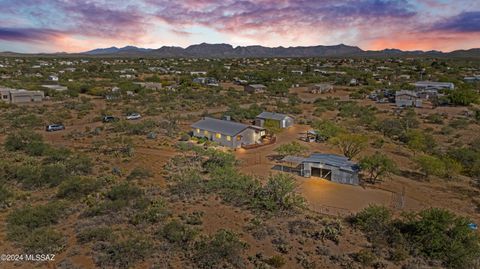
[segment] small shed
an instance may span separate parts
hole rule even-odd
[[[299,171],[300,175],[307,178],[314,177],[323,178],[330,181],[342,184],[359,185],[359,179],[358,175],[360,170],[359,166],[345,157],[333,154],[315,153],[306,158],[291,156],[287,156],[281,161],[290,164],[294,163]]]
[[[278,127],[281,128],[287,128],[291,127],[294,123],[294,119],[291,117],[287,115],[279,113],[271,112],[265,112],[265,111],[256,116],[255,120],[255,124],[256,126],[265,127],[265,122],[269,121],[278,122]]]
[[[244,91],[248,93],[263,93],[265,92],[267,87],[261,84],[252,84],[250,85],[245,85],[244,87]]]

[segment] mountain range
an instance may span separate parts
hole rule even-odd
[[[36,55],[75,56],[96,56],[119,57],[144,57],[167,58],[186,58],[190,57],[207,58],[239,58],[270,57],[443,57],[466,58],[480,58],[480,49],[459,50],[450,52],[430,51],[404,51],[396,49],[388,49],[376,51],[369,50],[365,51],[355,46],[349,46],[344,44],[329,46],[280,47],[248,46],[242,46],[234,47],[229,44],[212,44],[203,43],[192,45],[186,48],[171,46],[166,46],[156,49],[139,48],[134,46],[101,48],[79,53],[34,54]],[[0,55],[21,55],[11,52],[5,52]]]

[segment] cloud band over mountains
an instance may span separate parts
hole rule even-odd
[[[185,0],[181,1],[153,0],[86,1],[66,0],[0,0],[0,50],[44,51],[48,52],[61,51],[75,52],[98,47],[115,45],[120,46],[129,44],[144,47],[159,47],[163,45],[187,45],[200,42],[219,43],[223,42],[238,45],[258,44],[267,46],[328,45],[343,43],[360,46],[365,49],[380,49],[391,47],[403,49],[448,50],[463,48],[480,47],[480,1],[472,0],[447,1],[443,0]]]

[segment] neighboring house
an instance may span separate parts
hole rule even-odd
[[[476,82],[480,82],[480,75],[476,75],[472,76],[464,77],[464,81],[467,82],[472,83]]]
[[[162,88],[162,83],[152,82],[135,82],[133,83],[141,86],[147,89],[154,90],[161,90]]]
[[[55,84],[53,85],[41,85],[42,87],[57,91],[59,92],[68,90],[68,87],[60,85]]]
[[[286,128],[291,127],[294,123],[294,119],[291,117],[287,115],[279,113],[271,112],[262,112],[262,113],[258,115],[255,119],[255,124],[256,126],[265,127],[265,123],[268,121],[272,121],[277,123],[279,128]]]
[[[316,84],[309,87],[308,91],[313,94],[317,94],[328,93],[332,91],[333,91],[333,85],[328,83],[319,83],[321,84]]]
[[[423,81],[419,81],[414,84],[417,90],[453,90],[455,89],[455,85],[453,83],[449,82],[441,82]]]
[[[191,70],[190,75],[194,76],[199,75],[207,75],[207,71],[192,71]]]
[[[291,72],[296,75],[303,75],[303,71],[299,70],[292,70]]]
[[[0,88],[0,98],[3,102],[15,104],[20,103],[39,102],[43,100],[44,98],[44,92],[40,91],[29,91],[21,89],[20,90],[5,88]]]
[[[206,138],[223,146],[231,148],[239,148],[243,146],[248,146],[258,144],[262,144],[262,140],[266,135],[265,129],[257,126],[253,126],[231,121],[206,117],[191,125],[193,133],[193,136],[200,138]]]
[[[210,86],[219,86],[218,80],[214,78],[210,77],[198,77],[193,79],[193,83],[195,83]]]
[[[293,164],[300,175],[307,178],[316,177],[326,179],[337,183],[355,185],[359,185],[359,179],[358,175],[360,170],[359,166],[345,157],[332,154],[315,153],[306,158],[294,156],[287,156],[281,160],[285,163]]]
[[[402,91],[397,91],[395,97],[395,103],[397,107],[422,107],[422,101],[419,97],[416,92],[412,91],[404,90],[400,90]]]
[[[244,91],[250,93],[264,93],[266,90],[266,86],[265,86],[261,84],[250,84],[252,85],[248,85],[244,86]]]

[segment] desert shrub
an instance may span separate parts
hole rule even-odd
[[[24,151],[33,156],[38,156],[43,154],[47,147],[48,146],[44,144],[42,136],[30,130],[24,129],[9,135],[7,137],[4,144],[5,149],[9,151]]]
[[[66,245],[66,239],[62,234],[55,230],[49,227],[42,227],[32,231],[26,235],[27,237],[23,239],[21,245],[26,252],[30,253],[59,253]]]
[[[10,199],[13,197],[13,193],[9,190],[8,190],[4,184],[0,183],[0,209],[9,203]]]
[[[260,183],[256,180],[250,176],[239,174],[235,169],[229,168],[218,168],[211,174],[211,178],[207,185],[208,190],[214,191],[220,195],[224,201],[240,206],[249,204],[254,193],[259,189]]]
[[[202,238],[195,245],[193,259],[196,265],[201,268],[217,268],[228,267],[241,268],[245,267],[244,261],[242,255],[245,250],[248,246],[247,244],[240,240],[236,234],[227,230],[220,230],[212,236]]]
[[[152,177],[153,175],[152,171],[146,168],[138,167],[137,167],[133,169],[127,177],[127,180],[142,179],[146,179]]]
[[[471,221],[466,218],[458,216],[446,210],[436,208],[428,209],[403,215],[401,218],[393,219],[389,210],[381,206],[369,206],[357,214],[352,219],[353,225],[363,231],[374,247],[389,247],[390,257],[393,261],[404,260],[408,254],[415,256],[422,256],[429,259],[442,261],[444,266],[451,268],[470,268],[480,255],[480,237],[476,232],[470,229],[468,225]]]
[[[405,134],[405,132],[404,128],[402,124],[399,120],[395,119],[386,119],[381,122],[377,124],[377,130],[379,130],[385,136],[394,139],[398,139],[402,138]]]
[[[408,147],[414,154],[418,152],[425,152],[429,153],[433,152],[436,146],[436,144],[435,140],[432,135],[416,130],[409,130],[408,132],[407,130],[405,137],[405,141]]]
[[[275,150],[278,154],[283,155],[301,155],[305,153],[308,149],[309,148],[305,146],[299,143],[300,142],[293,141],[293,142],[286,144],[284,144],[276,148]]]
[[[55,186],[59,185],[62,182],[67,179],[68,175],[67,172],[66,167],[64,164],[60,163],[54,163],[50,164],[42,165],[41,180],[43,182],[42,185]]]
[[[268,181],[265,185],[255,192],[253,203],[254,208],[271,212],[290,211],[299,209],[304,207],[305,201],[303,197],[296,192],[297,184],[295,180],[291,175],[285,174],[278,174],[269,177]]]
[[[459,118],[451,120],[448,126],[455,129],[466,129],[469,125],[470,124],[468,120],[469,119],[463,118]]]
[[[428,258],[442,260],[445,266],[453,268],[469,268],[472,263],[480,256],[480,238],[478,234],[470,229],[468,225],[471,221],[466,218],[457,216],[451,212],[443,209],[432,208],[432,209],[423,210],[416,214],[408,216],[401,227],[402,232],[410,243],[413,248],[418,250]]]
[[[322,240],[326,239],[331,241],[337,244],[340,242],[340,236],[342,233],[343,228],[342,223],[338,220],[330,220],[332,221],[327,221],[324,223],[324,227],[321,229],[320,234],[319,234]]]
[[[170,215],[170,211],[168,209],[165,201],[161,200],[156,200],[158,201],[151,201],[153,202],[148,201],[149,205],[141,210],[136,210],[139,211],[139,212],[133,216],[131,222],[136,225],[142,223],[155,223],[165,219],[166,218]]]
[[[279,268],[283,267],[286,263],[286,259],[279,255],[275,255],[267,259],[265,259],[265,263],[273,267],[274,268]]]
[[[194,197],[200,193],[205,189],[205,181],[199,171],[195,169],[190,169],[176,174],[173,178],[174,184],[170,188],[171,193],[185,199]]]
[[[360,263],[364,266],[369,266],[369,267],[373,265],[377,259],[377,257],[371,250],[367,249],[363,249],[361,250],[353,255],[353,256],[355,260],[356,261]]]
[[[136,205],[139,206],[137,209],[145,209],[148,205],[149,201],[145,201],[143,191],[137,187],[132,185],[128,183],[123,183],[118,185],[113,186],[105,195],[107,199],[100,203],[94,205],[86,210],[84,213],[85,216],[89,217],[113,213],[117,213],[123,209],[131,205],[135,202],[140,202]]]
[[[7,236],[9,240],[20,242],[24,242],[32,232],[39,228],[51,226],[58,223],[59,219],[65,215],[66,204],[61,202],[52,202],[46,205],[34,206],[36,207],[29,206],[12,211],[7,217]]]
[[[215,171],[218,168],[228,168],[233,167],[236,163],[235,157],[232,153],[219,151],[217,150],[210,149],[205,152],[205,154],[208,158],[208,160],[203,163],[203,166],[206,171],[209,172]]]
[[[427,122],[434,124],[443,124],[444,120],[443,116],[439,114],[431,114],[426,117]]]
[[[98,242],[94,247],[96,254],[96,265],[102,268],[108,267],[119,268],[129,268],[134,266],[139,261],[145,260],[153,252],[152,243],[149,239],[138,236],[129,236],[122,240],[114,240],[110,242]]]
[[[143,195],[143,191],[137,187],[131,184],[127,183],[123,183],[112,187],[110,191],[106,193],[106,197],[111,200],[113,201],[118,200],[122,200],[127,201],[139,198]]]
[[[104,241],[112,241],[116,239],[116,235],[114,233],[112,228],[110,227],[90,227],[92,228],[88,228],[81,231],[77,234],[77,241],[82,244],[91,242]]]
[[[82,154],[78,154],[74,156],[73,156],[67,160],[66,164],[67,168],[67,170],[76,175],[87,175],[91,173],[92,171],[93,164],[91,158],[86,155]]]
[[[32,189],[33,188],[43,186],[43,182],[41,178],[42,176],[42,170],[40,165],[30,164],[27,164],[23,165],[14,166],[12,170],[13,176],[17,181],[21,182],[23,187]]]
[[[61,183],[57,193],[57,197],[62,198],[70,199],[74,200],[75,199],[79,199],[86,196],[91,193],[97,191],[101,186],[101,182],[92,178],[84,177],[73,177]]]
[[[432,175],[442,177],[446,175],[446,169],[445,164],[441,159],[434,156],[426,155],[422,155],[424,156],[419,156],[415,158],[415,161],[420,171],[424,174],[425,178],[429,178]]]
[[[364,232],[370,240],[379,243],[386,239],[391,229],[392,214],[386,207],[380,206],[372,205],[357,213],[351,220],[352,224]]]
[[[186,247],[193,241],[198,233],[195,229],[193,229],[186,225],[176,220],[173,220],[166,224],[165,224],[159,232],[159,236],[160,235],[171,243],[174,244],[178,244],[179,246]]]

